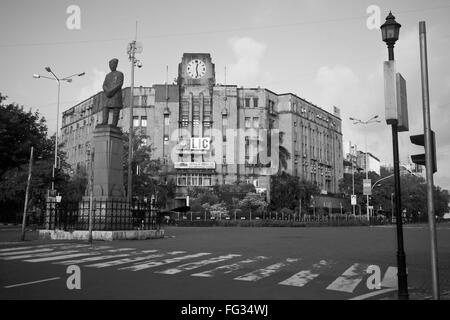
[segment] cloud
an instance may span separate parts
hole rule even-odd
[[[229,83],[237,83],[241,85],[255,85],[255,83],[261,83],[261,79],[266,76],[262,70],[261,65],[261,61],[267,48],[266,44],[257,41],[249,37],[234,37],[229,40],[229,45],[231,46],[232,50],[236,57],[236,62],[227,67]]]
[[[106,71],[102,71],[96,68],[94,68],[91,74],[87,74],[88,80],[88,85],[81,88],[80,92],[78,96],[78,101],[80,102],[88,98],[102,90],[103,82],[106,75]]]

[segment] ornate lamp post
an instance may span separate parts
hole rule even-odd
[[[399,299],[406,300],[409,298],[408,291],[406,267],[406,262],[403,241],[402,215],[401,204],[400,172],[399,165],[398,134],[398,120],[391,120],[393,146],[394,176],[395,198],[394,196],[397,236],[397,256],[398,278],[398,295]],[[396,42],[399,38],[399,33],[401,25],[395,21],[395,17],[390,13],[386,18],[386,22],[380,27],[382,35],[382,40],[387,44],[389,61],[394,61],[394,47]]]

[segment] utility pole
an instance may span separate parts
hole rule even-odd
[[[433,194],[434,189],[433,172],[433,158],[431,126],[430,116],[429,93],[428,71],[427,54],[426,29],[425,21],[420,21],[419,24],[420,48],[422,93],[423,115],[425,143],[426,167],[427,189],[427,208],[430,233],[432,281],[433,298],[436,300],[440,300],[439,287],[438,266],[436,229],[435,220],[435,212]]]
[[[89,154],[90,160],[90,166],[89,187],[89,239],[88,239],[90,244],[91,243],[92,245],[93,239],[92,235],[93,225],[93,173],[94,151],[93,147]]]
[[[25,241],[25,235],[26,219],[26,215],[28,207],[29,190],[30,186],[32,172],[32,168],[33,158],[34,147],[32,145],[30,153],[29,170],[28,176],[27,183],[25,198],[24,209],[23,213],[22,226],[21,241]]]

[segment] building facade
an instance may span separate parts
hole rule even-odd
[[[164,167],[161,174],[164,180],[173,179],[177,186],[177,205],[184,205],[189,187],[234,183],[238,181],[253,183],[258,191],[269,193],[271,175],[279,171],[278,149],[280,144],[291,154],[286,159],[286,168],[281,168],[288,173],[313,182],[325,193],[338,193],[338,180],[343,177],[343,158],[341,122],[340,118],[291,93],[279,94],[263,88],[246,88],[233,85],[217,85],[215,79],[215,67],[209,54],[199,53],[185,53],[179,65],[177,83],[135,88],[133,110],[133,126],[141,128],[149,137],[154,150],[152,157],[163,159]],[[93,130],[96,124],[101,121],[101,105],[103,93],[101,92],[63,112],[61,138],[69,163],[75,171],[85,166]],[[129,102],[130,88],[123,88],[124,105],[118,125],[128,132],[129,126]]]

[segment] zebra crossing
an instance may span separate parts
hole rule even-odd
[[[302,288],[311,284],[321,278],[329,279],[323,289],[336,292],[349,293],[354,293],[357,288],[363,286],[364,280],[370,275],[366,272],[370,264],[357,262],[349,264],[330,260],[322,260],[313,262],[304,257],[290,257],[282,259],[259,255],[247,257],[239,253],[233,253],[213,254],[209,252],[165,251],[157,249],[115,248],[111,246],[92,246],[88,244],[70,243],[59,243],[30,246],[20,246],[0,249],[0,261],[18,261],[28,263],[48,263],[56,265],[80,265],[80,267],[93,269],[114,268],[120,272],[151,272],[162,275],[171,276],[182,274],[198,278],[228,277],[232,281],[238,281],[252,283],[264,280],[280,287]],[[395,289],[397,284],[397,268],[392,266],[385,266],[385,272],[379,288]],[[330,276],[335,280],[329,282]],[[282,276],[286,277],[280,281]]]

